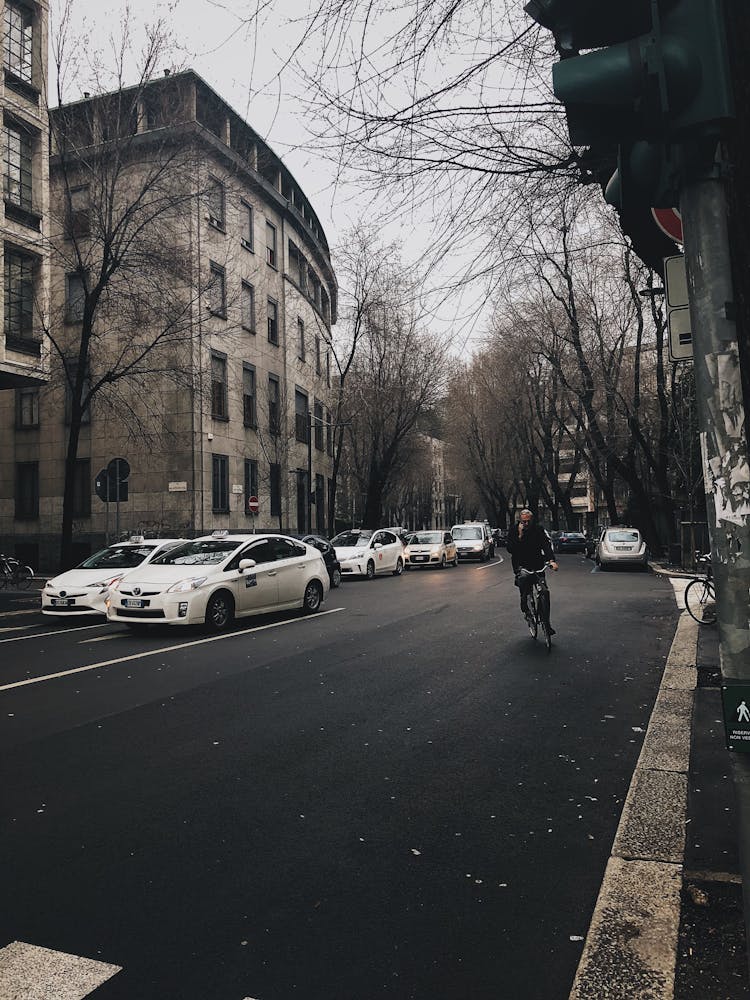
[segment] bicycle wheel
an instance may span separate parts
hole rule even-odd
[[[9,581],[9,577],[8,573],[4,570],[0,570],[0,590],[4,589],[7,585]]]
[[[701,578],[695,578],[687,586],[684,597],[686,608],[692,617],[701,625],[710,625],[716,621],[716,602],[715,593],[712,581]]]
[[[15,584],[18,589],[25,590],[29,588],[33,579],[33,570],[28,566],[23,566],[19,565],[14,575],[14,580]]]
[[[536,641],[538,630],[538,613],[534,596],[533,591],[529,593],[527,604],[529,610],[526,615],[526,621],[531,637]]]
[[[551,649],[552,641],[549,618],[550,608],[550,596],[548,590],[540,590],[537,601],[537,606],[541,625],[548,651]]]

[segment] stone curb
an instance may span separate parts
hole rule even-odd
[[[626,800],[569,999],[575,1000],[673,1000],[680,913],[680,893],[682,882],[691,722],[697,674],[696,661],[699,625],[685,612],[680,617],[655,704]]]

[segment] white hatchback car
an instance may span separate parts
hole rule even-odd
[[[329,576],[321,554],[317,549],[298,540],[279,534],[233,534],[218,532],[177,545],[110,588],[108,619],[136,628],[151,624],[187,625],[204,624],[212,631],[220,631],[230,626],[234,619],[269,612],[300,608],[309,613],[317,611],[329,590]]]
[[[458,557],[456,545],[450,532],[438,528],[438,530],[426,530],[415,532],[408,536],[404,550],[405,568],[430,565],[445,568],[449,563],[454,566],[458,566]]]
[[[602,569],[619,565],[635,565],[644,569],[648,569],[648,553],[645,541],[638,528],[622,527],[609,527],[603,529],[596,547],[595,560],[597,565]]]
[[[124,575],[140,565],[148,562],[165,549],[180,543],[185,539],[148,539],[138,536],[127,542],[117,543],[100,550],[85,560],[77,567],[48,580],[41,591],[41,609],[43,614],[63,617],[91,615],[106,615],[106,599],[109,587]]]
[[[342,575],[359,575],[371,580],[376,574],[389,573],[398,576],[402,574],[404,567],[404,548],[402,542],[393,531],[386,529],[353,529],[342,532],[331,540],[340,563]]]

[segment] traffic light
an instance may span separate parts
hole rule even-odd
[[[537,22],[553,31],[563,58],[552,67],[554,92],[565,106],[572,145],[584,146],[608,137],[620,141],[646,140],[660,144],[686,141],[707,133],[716,134],[722,123],[733,115],[733,108],[722,0],[611,0],[607,4],[593,0],[530,0],[525,9]],[[596,47],[596,51],[574,54],[582,49]]]

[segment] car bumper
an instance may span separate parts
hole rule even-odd
[[[478,551],[466,549],[465,550],[459,549],[457,551],[457,555],[459,559],[475,559],[480,560],[490,554],[483,549]]]
[[[642,566],[647,564],[647,555],[645,552],[635,553],[627,552],[617,553],[605,553],[601,552],[599,556],[600,563],[606,565],[640,565]]]
[[[54,594],[42,593],[41,602],[41,610],[44,615],[59,617],[94,616],[105,616],[107,610],[105,605],[106,593],[88,591],[62,598]],[[72,603],[60,604],[53,604],[52,601],[64,601]]]
[[[189,625],[204,623],[207,599],[204,595],[175,593],[148,598],[148,606],[139,608],[126,607],[123,598],[118,596],[111,601],[107,610],[107,621],[129,624],[146,624]]]

